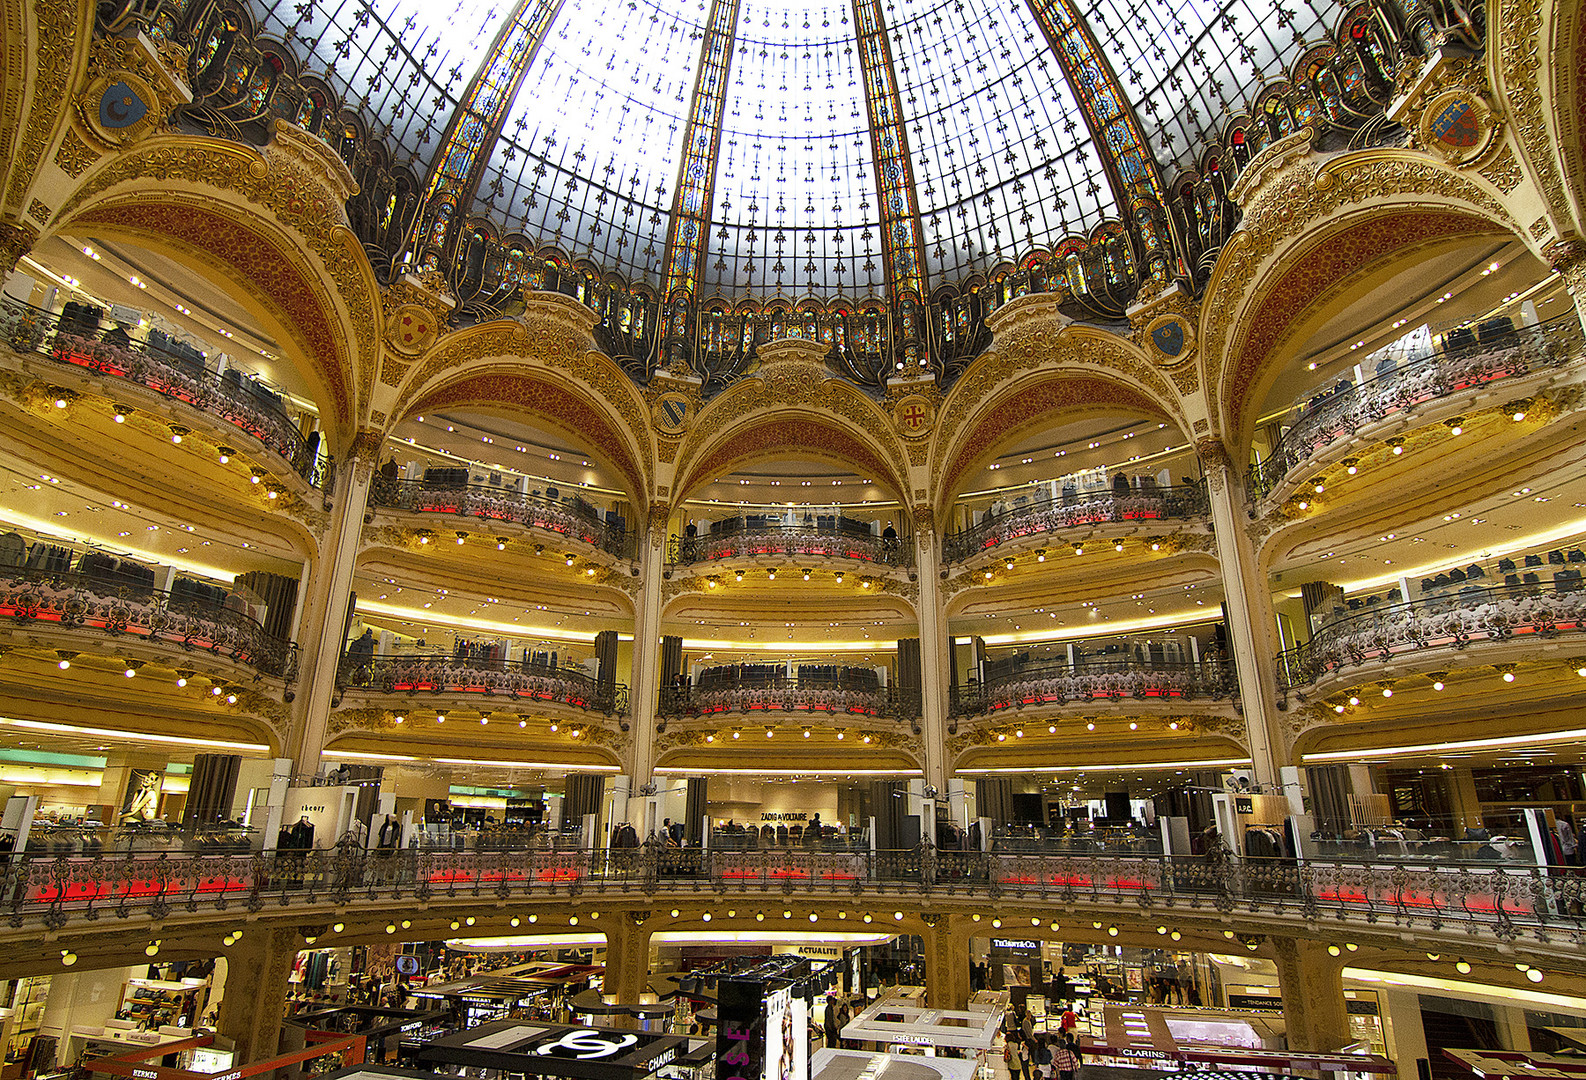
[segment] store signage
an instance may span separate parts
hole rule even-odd
[[[617,1035],[613,1033],[590,1030],[573,1030],[565,1033],[552,1041],[526,1048],[522,1052],[531,1052],[537,1055],[582,1060],[592,1060],[611,1056],[638,1044],[637,1035]]]
[[[1379,1005],[1375,1000],[1349,999],[1346,1003],[1346,1010],[1349,1015],[1370,1016],[1379,1016]]]
[[[1025,952],[1040,951],[1041,943],[1036,940],[1012,939],[993,938],[991,942],[992,948],[1001,951]]]
[[[717,1080],[763,1080],[765,1057],[764,987],[758,980],[724,979],[718,981],[717,994],[718,1027],[717,1046]]]
[[[395,969],[398,974],[407,976],[418,975],[420,966],[418,957],[412,955],[405,954],[395,957]]]
[[[808,812],[790,812],[786,813],[770,812],[762,812],[761,820],[767,822],[801,822],[808,821]]]
[[[139,1080],[155,1080],[159,1075],[157,1071],[149,1069],[137,1068],[131,1070],[133,1077]]]
[[[1272,996],[1253,994],[1244,994],[1228,993],[1227,998],[1229,1008],[1233,1010],[1254,1011],[1282,1011],[1282,1000],[1280,996]]]
[[[1174,1056],[1167,1052],[1155,1049],[1129,1046],[1120,1048],[1112,1052],[1122,1057],[1155,1060],[1172,1060]]]
[[[1235,810],[1237,814],[1249,815],[1254,813],[1254,807],[1253,798],[1249,796],[1236,796],[1235,801]]]

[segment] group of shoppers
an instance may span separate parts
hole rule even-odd
[[[1008,1069],[1010,1080],[1074,1080],[1082,1059],[1076,1028],[1077,1018],[1070,1004],[1065,1002],[1062,1006],[1058,1033],[1035,1032],[1033,1016],[1021,1005],[1009,1010],[1004,1016],[1004,1061]]]

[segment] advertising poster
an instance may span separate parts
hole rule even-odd
[[[790,1013],[792,1018],[791,1022],[792,1046],[791,1080],[809,1080],[809,1002],[805,996],[800,995],[792,998]]]
[[[770,992],[765,998],[765,1080],[793,1080],[794,1052],[795,1045],[791,988]]]
[[[119,817],[121,823],[152,821],[158,816],[158,811],[163,774],[159,770],[130,769],[129,780]]]

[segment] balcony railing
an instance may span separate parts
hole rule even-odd
[[[908,851],[732,850],[667,849],[656,845],[605,850],[425,851],[370,852],[346,842],[331,850],[202,856],[17,856],[3,869],[1,906],[13,927],[104,926],[104,917],[180,917],[182,912],[253,911],[398,902],[488,904],[539,897],[555,902],[574,895],[603,894],[644,906],[657,894],[772,895],[851,904],[934,897],[1113,910],[1118,917],[1161,919],[1171,912],[1233,925],[1245,918],[1256,933],[1271,932],[1283,920],[1296,925],[1326,923],[1391,934],[1412,931],[1498,945],[1526,936],[1578,951],[1586,878],[1550,875],[1544,868],[1516,862],[1409,865],[1388,861],[1300,864],[1282,859],[1227,860],[1190,857]]]
[[[1279,486],[1294,467],[1334,440],[1351,436],[1360,428],[1426,403],[1504,379],[1510,379],[1563,366],[1583,356],[1582,325],[1572,313],[1552,321],[1502,334],[1498,338],[1454,348],[1397,367],[1356,385],[1346,385],[1321,393],[1290,411],[1282,437],[1266,458],[1250,468],[1249,495],[1252,499],[1263,497]]]
[[[1186,701],[1197,698],[1220,698],[1237,696],[1237,678],[1232,662],[1143,663],[1135,661],[1082,660],[1071,665],[1066,661],[1027,666],[1016,671],[953,688],[952,713],[965,716],[1077,702],[1131,699],[1146,701]]]
[[[1401,603],[1373,605],[1321,626],[1307,643],[1279,654],[1278,675],[1281,690],[1306,686],[1343,669],[1422,650],[1448,647],[1460,649],[1475,641],[1553,637],[1560,634],[1578,634],[1586,630],[1586,591],[1582,591],[1580,578],[1550,584],[1528,583],[1490,587],[1468,586],[1456,594]]]
[[[717,532],[698,536],[672,536],[669,541],[668,560],[675,564],[709,563],[726,559],[766,555],[796,558],[844,558],[891,567],[913,566],[913,542],[909,536],[889,537],[873,534],[866,529],[844,524],[843,519],[823,516],[811,524],[788,524],[775,520],[746,516],[726,519]]]
[[[147,587],[110,582],[82,573],[15,567],[0,571],[0,618],[9,618],[18,623],[46,623],[73,631],[99,630],[108,638],[167,643],[188,651],[200,651],[232,659],[264,674],[292,679],[296,672],[296,645],[269,634],[250,616],[222,604]]]
[[[789,677],[772,679],[746,678],[714,681],[706,685],[690,687],[667,686],[661,689],[659,714],[669,718],[690,718],[770,712],[787,712],[819,716],[907,720],[920,716],[920,693],[912,688],[887,687],[845,676],[829,678]]]
[[[538,663],[437,654],[418,654],[395,656],[366,656],[347,652],[342,658],[338,674],[338,688],[362,690],[380,694],[460,694],[559,704],[609,715],[627,715],[629,707],[628,687],[622,684],[604,684],[583,670]]]
[[[305,439],[296,420],[274,399],[250,380],[220,375],[201,365],[129,339],[124,332],[89,328],[63,320],[59,315],[6,298],[0,305],[0,337],[18,352],[33,352],[95,373],[125,379],[222,420],[256,438],[287,461],[295,472],[313,486],[326,487],[331,479],[330,460],[319,453],[318,442]]]
[[[596,508],[576,498],[568,500],[495,487],[420,479],[402,480],[378,476],[373,483],[370,496],[371,505],[416,513],[448,514],[460,517],[511,523],[552,532],[584,543],[622,559],[634,557],[634,533],[604,521]]]
[[[943,556],[945,563],[960,563],[1018,538],[1110,523],[1138,524],[1155,521],[1204,519],[1210,514],[1204,484],[1188,484],[1120,494],[1109,492],[1078,496],[1070,500],[1045,498],[986,517],[974,526],[943,538]]]

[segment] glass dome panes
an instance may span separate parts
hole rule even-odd
[[[378,119],[384,127],[371,134],[391,139],[399,164],[411,157],[421,178],[441,142],[457,100],[487,52],[499,24],[511,11],[511,0],[454,0],[450,3],[425,0],[318,0],[298,4],[276,3],[256,10],[261,36],[286,41],[303,59],[302,76],[323,79],[353,112]]]
[[[1151,148],[1160,160],[1189,167],[1193,154],[1218,134],[1226,117],[1247,109],[1247,99],[1264,81],[1282,75],[1286,62],[1299,55],[1301,43],[1325,39],[1343,8],[1325,0],[1276,0],[1276,4],[1243,0],[1076,0],[1138,115]]]
[[[478,191],[478,210],[537,241],[557,245],[578,256],[592,253],[602,268],[656,283],[661,266],[681,145],[708,6],[704,0],[565,0],[506,120],[501,139],[492,151]]]
[[[987,268],[999,258],[1013,258],[1034,245],[1052,245],[1069,233],[1083,233],[1106,216],[1118,216],[1114,200],[1080,110],[1058,62],[1024,0],[894,0],[884,6],[914,166],[931,288]]]
[[[880,218],[851,6],[846,2],[741,0],[734,57],[728,83],[711,229],[704,264],[702,295],[875,293],[883,290],[885,278],[876,226]]]

